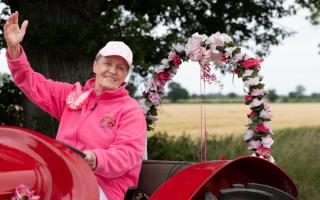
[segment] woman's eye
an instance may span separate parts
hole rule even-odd
[[[122,66],[118,66],[118,69],[122,71],[124,70],[124,67]]]

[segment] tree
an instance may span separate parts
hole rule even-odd
[[[228,97],[233,99],[239,96],[235,93],[233,92],[232,92],[227,95]]]
[[[31,64],[35,70],[54,80],[64,81],[72,83],[79,80],[83,81],[90,77],[92,62],[98,49],[109,40],[121,40],[127,43],[132,49],[134,53],[134,70],[144,77],[148,74],[147,70],[150,65],[159,63],[161,59],[167,56],[169,47],[175,42],[184,42],[194,32],[204,33],[208,35],[217,31],[224,32],[232,36],[239,45],[243,45],[249,40],[255,41],[257,48],[257,52],[261,54],[266,53],[271,45],[277,45],[282,39],[291,34],[286,30],[278,27],[273,23],[273,19],[293,14],[293,7],[283,7],[284,0],[238,1],[228,0],[208,1],[204,0],[192,1],[171,1],[161,0],[157,1],[141,0],[121,1],[117,0],[113,1],[98,0],[94,1],[74,0],[65,1],[61,0],[30,0],[26,1],[14,0],[1,0],[11,7],[3,10],[0,23],[2,28],[4,19],[10,10],[20,12],[20,19],[28,19],[30,23],[23,44]],[[23,107],[25,111],[26,127],[32,127],[34,123],[33,118],[44,118],[43,113],[28,101],[23,101]],[[160,23],[166,26],[166,31],[161,36],[156,36],[152,33]],[[50,133],[56,132],[56,125],[47,123],[46,127],[51,127]],[[5,47],[1,31],[0,36],[0,48]]]
[[[21,101],[23,96],[22,92],[16,87],[9,74],[1,74],[0,72],[0,97],[1,95],[0,102],[0,125],[8,125],[23,126],[24,122],[23,109],[21,105]]]
[[[302,6],[304,8],[305,8],[309,9],[310,13],[310,16],[308,18],[312,24],[317,25],[319,25],[320,23],[320,1],[318,0],[296,0],[296,2]]]
[[[270,89],[272,90],[269,90],[267,97],[267,99],[271,102],[275,102],[279,97],[277,94],[275,89]]]
[[[297,85],[296,88],[296,94],[298,98],[302,98],[303,97],[306,90],[306,88],[302,85]]]
[[[186,89],[182,88],[180,84],[178,83],[172,82],[167,86],[169,87],[169,91],[167,96],[171,101],[172,102],[176,102],[181,99],[188,99],[189,97],[188,91]]]
[[[296,0],[297,3],[301,5],[302,8],[305,8],[309,10],[310,11],[310,15],[307,17],[311,23],[311,24],[315,25],[319,25],[320,23],[320,1],[318,0]],[[319,46],[320,48],[320,43]]]

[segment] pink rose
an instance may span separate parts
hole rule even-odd
[[[160,72],[156,74],[157,78],[163,82],[164,83],[165,83],[170,80],[170,74],[167,72]]]
[[[222,54],[220,60],[223,62],[227,61],[228,57],[224,54]]]
[[[152,104],[155,105],[159,105],[160,103],[161,98],[158,93],[156,93],[150,92],[148,97]]]
[[[177,55],[175,55],[172,59],[176,67],[178,68],[179,66],[182,62],[181,58]]]
[[[251,113],[247,114],[247,117],[252,119],[252,118],[256,117],[256,114],[253,110]]]
[[[261,156],[269,157],[271,152],[270,149],[271,148],[266,148],[262,146],[261,146],[255,151]]]
[[[257,125],[254,130],[257,132],[264,133],[269,133],[271,130],[271,128],[264,123],[260,123],[262,124]]]
[[[252,101],[253,97],[249,95],[247,95],[243,98],[245,99],[245,103],[248,103]]]
[[[264,60],[260,58],[256,59],[251,58],[243,62],[242,63],[241,65],[246,69],[250,69],[255,68],[260,69],[260,63]]]

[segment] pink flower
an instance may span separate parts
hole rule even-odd
[[[262,123],[258,125],[257,125],[254,130],[257,132],[263,133],[267,133],[271,132],[271,127],[269,127],[266,123]]]
[[[271,118],[271,112],[268,110],[263,110],[260,112],[260,116],[262,119],[266,119],[267,120]]]
[[[251,149],[249,150],[256,149],[261,146],[261,142],[259,140],[253,141],[255,140],[249,142],[249,147],[247,148]]]
[[[245,99],[245,103],[250,103],[252,101],[253,97],[249,95],[247,95],[243,98]]]
[[[271,152],[270,149],[271,148],[266,148],[262,146],[261,146],[255,151],[261,156],[269,157]]]
[[[248,115],[247,113],[247,117],[252,119],[252,118],[256,117],[256,113],[254,111],[250,112]]]
[[[200,61],[205,54],[206,50],[205,47],[201,46],[201,43],[205,41],[207,38],[207,36],[203,34],[204,35],[199,35],[198,33],[194,33],[191,38],[189,38],[187,43],[185,47],[186,55],[193,61]]]
[[[26,185],[22,184],[20,185],[18,185],[15,190],[15,195],[10,199],[13,200],[19,200],[23,199],[34,200],[39,200],[40,198],[40,196],[34,195],[34,191],[30,191],[28,187]]]
[[[224,54],[222,54],[220,59],[223,63],[224,62],[228,60],[228,57]]]
[[[262,143],[263,147],[267,148],[271,148],[271,147],[274,142],[274,141],[271,136],[270,134],[268,135],[267,136],[262,138]]]
[[[246,69],[251,69],[253,68],[260,69],[260,63],[264,60],[261,58],[255,59],[251,58],[243,62],[242,63],[241,65]]]
[[[160,72],[156,74],[157,78],[163,82],[164,83],[165,83],[170,80],[170,74],[167,72]]]
[[[158,93],[150,92],[148,96],[149,99],[153,105],[159,105],[160,103],[161,98]]]
[[[265,90],[263,89],[253,89],[251,93],[252,96],[263,96],[265,94]]]
[[[182,62],[181,58],[177,55],[175,55],[172,59],[176,67],[178,68],[179,66]]]

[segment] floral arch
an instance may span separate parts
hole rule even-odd
[[[259,58],[252,58],[245,54],[241,53],[241,49],[235,45],[231,38],[227,34],[217,32],[209,37],[205,35],[193,34],[185,46],[178,44],[169,53],[168,57],[163,59],[161,64],[155,67],[155,72],[152,77],[148,79],[145,83],[146,88],[142,95],[140,102],[146,118],[148,130],[153,130],[152,126],[157,119],[157,107],[160,103],[164,93],[164,87],[166,83],[174,77],[178,70],[181,63],[190,59],[199,63],[200,67],[201,79],[205,82],[212,83],[218,81],[214,73],[211,72],[212,69],[233,73],[243,80],[246,95],[244,99],[245,104],[249,105],[251,112],[247,114],[248,120],[247,129],[244,135],[244,141],[248,143],[248,149],[253,151],[252,155],[274,162],[271,152],[271,147],[274,141],[272,138],[272,128],[267,122],[271,120],[271,115],[269,105],[262,99],[268,94],[264,87],[265,85],[261,82],[263,78],[259,73],[260,69],[260,63],[264,60]]]

